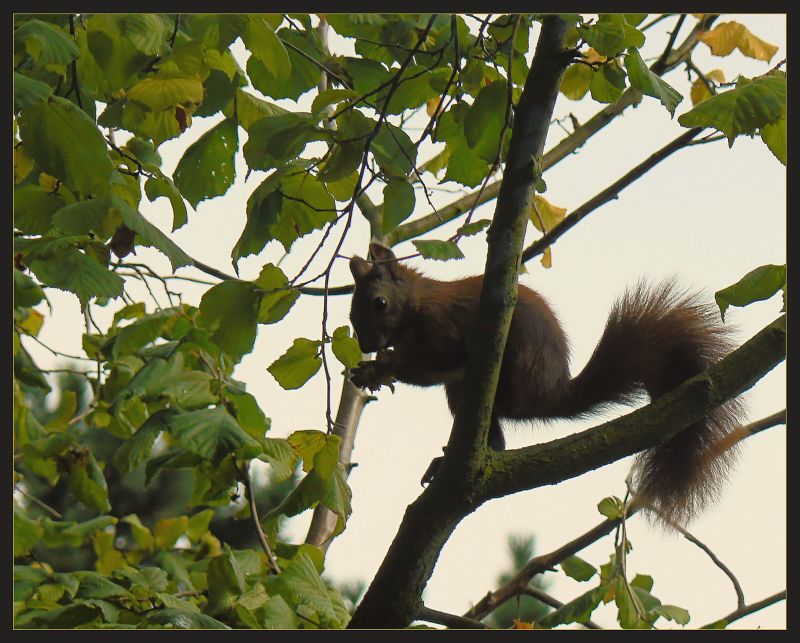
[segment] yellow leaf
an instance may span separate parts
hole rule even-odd
[[[426,103],[426,111],[429,116],[432,117],[436,111],[440,100],[440,96],[435,98],[429,99]]]
[[[512,629],[518,629],[522,630],[529,629],[534,629],[533,624],[528,622],[523,621],[519,619],[515,618],[514,623]]]
[[[565,218],[566,208],[555,206],[549,202],[543,197],[538,194],[534,196],[533,205],[530,211],[529,216],[534,226],[544,234],[554,227]],[[551,250],[548,246],[543,252],[541,262],[544,268],[549,268],[552,266],[552,257]]]
[[[532,224],[541,232],[546,233],[558,224],[564,217],[566,213],[566,208],[562,208],[554,205],[549,202],[542,196],[538,194],[534,196],[533,205],[529,214]]]
[[[57,178],[42,172],[38,178],[38,182],[41,187],[46,190],[54,193],[59,189],[60,182]]]
[[[551,247],[546,247],[542,255],[541,262],[543,267],[547,269],[551,268],[552,266]]]
[[[697,78],[692,86],[690,94],[693,105],[696,105],[712,95],[705,83],[701,78]],[[705,74],[706,79],[720,83],[725,82],[724,74],[720,69],[715,69]]]
[[[14,182],[19,183],[25,179],[29,174],[33,167],[33,161],[26,151],[23,145],[21,144],[14,148],[14,158],[13,162],[14,166]]]
[[[153,530],[156,544],[159,549],[171,549],[175,543],[185,532],[188,527],[188,516],[178,516],[180,517],[162,519],[156,523]]]
[[[99,530],[94,533],[92,538],[93,542],[93,546],[97,559],[95,563],[95,567],[98,573],[108,575],[113,571],[122,567],[126,566],[126,562],[121,552],[114,548],[114,542],[116,535],[116,531],[108,532]]]
[[[746,56],[768,62],[779,48],[766,42],[753,35],[742,23],[732,22],[724,22],[713,29],[700,35],[699,39],[709,46],[712,54],[719,56],[727,56],[736,48]]]
[[[28,316],[22,322],[18,322],[18,326],[28,334],[34,337],[38,336],[38,334],[43,324],[44,316],[37,311],[32,309],[28,311]]]
[[[601,63],[606,61],[607,57],[598,53],[594,48],[590,47],[582,56],[583,60],[589,63]]]

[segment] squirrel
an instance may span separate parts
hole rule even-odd
[[[499,376],[487,446],[500,451],[506,447],[499,419],[542,420],[585,417],[616,403],[632,404],[646,392],[654,400],[708,367],[731,350],[730,329],[719,324],[713,306],[702,303],[698,294],[685,294],[672,279],[652,286],[643,281],[631,288],[614,304],[602,335],[590,359],[577,376],[570,377],[568,339],[549,303],[535,291],[520,284]],[[477,311],[483,275],[448,281],[434,280],[399,262],[391,250],[374,242],[370,246],[371,262],[354,255],[349,263],[355,282],[350,316],[362,353],[377,353],[375,360],[363,361],[350,373],[353,385],[374,390],[395,380],[418,386],[444,385],[451,414],[458,406],[467,354],[467,343]],[[736,453],[729,435],[742,418],[744,405],[734,399],[718,407],[664,443],[636,455],[631,481],[638,502],[669,523],[685,524],[717,496]],[[429,481],[430,467],[422,483]]]

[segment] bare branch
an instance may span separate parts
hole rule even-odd
[[[695,127],[687,131],[653,154],[611,185],[590,199],[567,216],[543,236],[523,251],[522,260],[526,262],[542,253],[556,240],[586,216],[601,206],[618,196],[619,192],[640,178],[659,163],[675,152],[687,146],[704,128]]]
[[[458,629],[490,629],[487,625],[479,621],[443,612],[423,606],[417,616],[417,620],[426,621],[443,625],[449,628]]]
[[[784,590],[762,600],[745,606],[732,612],[726,616],[704,626],[699,629],[716,629],[719,624],[724,623],[725,626],[737,620],[761,610],[782,600],[786,600],[787,592]]]
[[[281,570],[279,566],[276,558],[270,547],[265,534],[261,526],[260,520],[252,487],[250,475],[248,470],[249,464],[245,463],[242,467],[240,471],[245,489],[245,494],[249,503],[250,513],[259,542],[266,555],[269,567],[275,574],[280,574]]]

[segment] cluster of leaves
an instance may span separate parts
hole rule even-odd
[[[631,580],[627,579],[625,559],[633,547],[622,529],[618,535],[617,543],[608,563],[601,565],[599,570],[581,558],[572,555],[559,565],[565,574],[580,582],[586,582],[597,576],[599,581],[596,586],[535,622],[536,628],[552,628],[558,625],[573,623],[586,623],[595,609],[602,603],[607,604],[613,600],[617,608],[617,620],[623,629],[652,629],[660,617],[685,626],[689,621],[689,613],[681,607],[664,604],[652,594],[653,579],[650,575],[638,574]],[[598,511],[609,519],[622,518],[623,504],[619,498],[609,497],[598,503]]]
[[[75,396],[54,419],[42,426],[28,408],[22,386],[48,386],[19,340],[19,333],[37,335],[37,316],[30,307],[43,301],[43,292],[30,278],[16,270],[15,281],[15,450],[21,461],[15,480],[23,486],[30,475],[54,485],[65,478],[72,497],[97,516],[81,523],[33,516],[22,505],[14,509],[14,556],[24,560],[34,547],[79,547],[89,542],[95,551],[95,571],[61,575],[38,563],[18,566],[19,592],[14,602],[18,626],[68,627],[82,625],[126,624],[131,626],[209,627],[227,625],[241,627],[342,627],[347,619],[340,596],[321,582],[322,554],[318,549],[286,546],[277,540],[280,517],[295,515],[321,502],[338,515],[337,533],[341,531],[350,512],[350,493],[338,455],[340,438],[317,431],[297,431],[287,439],[265,438],[270,423],[243,384],[230,377],[239,356],[224,351],[216,341],[213,301],[205,311],[186,305],[145,315],[143,302],[119,309],[106,335],[84,334],[84,352],[96,360],[102,382],[89,378],[98,391],[84,420],[88,426],[110,433],[121,441],[111,463],[100,462],[84,443],[82,428],[71,419],[76,410]],[[248,550],[230,553],[208,529],[213,510],[162,519],[147,527],[134,515],[116,517],[109,501],[106,475],[125,476],[143,470],[146,485],[162,470],[190,468],[194,477],[188,508],[229,506],[237,496],[249,462],[255,458],[268,464],[274,481],[288,480],[301,460],[306,474],[300,484],[263,518],[262,524],[283,572],[275,577],[268,573],[264,553]],[[118,550],[116,530],[120,523],[132,532],[132,546]],[[249,515],[249,506],[243,505],[240,512]],[[210,582],[207,573],[220,577]]]

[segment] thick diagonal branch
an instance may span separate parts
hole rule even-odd
[[[622,417],[570,436],[526,448],[489,453],[491,475],[487,477],[485,489],[489,497],[498,497],[555,483],[577,476],[648,448],[665,441],[705,415],[712,409],[746,391],[784,359],[786,352],[786,316],[782,315],[737,349],[706,371],[688,380],[651,404]]]
[[[443,545],[458,522],[474,508],[469,484],[476,451],[483,451],[505,341],[516,298],[516,287],[528,204],[531,200],[535,178],[533,159],[541,156],[561,77],[572,55],[565,48],[566,24],[560,17],[549,16],[544,19],[534,58],[516,110],[507,164],[494,221],[490,229],[486,272],[472,348],[466,368],[463,402],[457,413],[452,435],[458,434],[462,439],[451,439],[446,456],[433,484],[408,508],[400,529],[371,585],[350,622],[350,628],[376,627],[389,628],[407,626],[422,608],[421,596]]]

